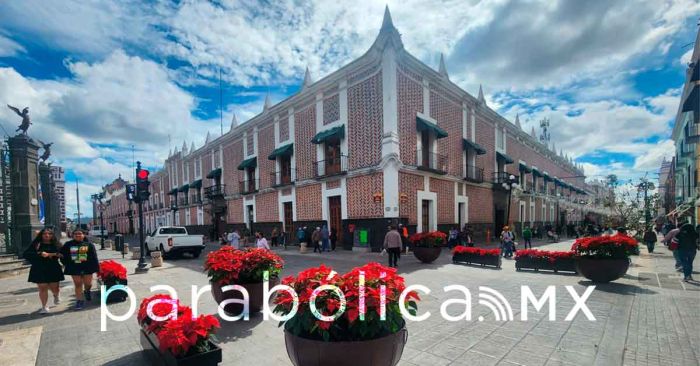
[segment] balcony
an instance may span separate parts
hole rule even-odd
[[[291,168],[291,171],[287,172],[272,172],[270,175],[270,180],[272,187],[280,187],[294,184],[295,180],[295,170]]]
[[[177,210],[178,208],[177,201],[174,199],[172,199],[170,203],[170,209],[173,210]]]
[[[492,183],[497,184],[509,183],[510,176],[513,176],[513,180],[517,182],[519,181],[519,177],[515,175],[511,174],[507,172],[494,172],[493,174],[493,178]]]
[[[239,182],[239,193],[242,194],[249,194],[257,192],[259,187],[259,180],[245,180]]]
[[[347,155],[342,155],[336,158],[325,160],[317,161],[313,163],[314,178],[321,178],[330,176],[346,174],[347,172]]]
[[[423,150],[417,150],[416,165],[418,169],[428,171],[439,174],[446,174],[448,166],[447,163],[448,161],[447,156]]]
[[[483,183],[484,181],[483,172],[483,168],[478,167],[470,165],[466,165],[466,173],[464,179],[467,181],[475,183]]]
[[[220,185],[215,185],[207,187],[204,190],[205,197],[210,200],[212,200],[217,197],[224,197],[225,195],[225,188],[226,188],[224,184],[218,184]]]
[[[183,196],[185,197],[180,197],[179,201],[179,205],[181,206],[185,206],[189,205],[189,201],[187,196]]]

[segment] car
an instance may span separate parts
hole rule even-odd
[[[93,225],[88,232],[88,236],[90,237],[99,238],[103,236],[107,239],[108,234],[108,230],[99,225]]]
[[[185,227],[179,226],[163,226],[156,229],[145,238],[145,245],[147,254],[153,251],[160,251],[163,257],[170,256],[178,254],[187,253],[191,254],[194,258],[198,258],[205,247],[205,240],[203,235],[190,235]]]

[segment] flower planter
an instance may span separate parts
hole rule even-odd
[[[116,291],[116,290],[108,294],[106,299],[106,303],[111,303],[122,302],[126,300],[128,296],[127,292],[123,291]],[[106,290],[109,290],[112,286],[119,285],[124,285],[124,286],[128,285],[127,279],[116,279],[110,278],[103,280],[99,280],[100,283],[105,286]]]
[[[415,257],[420,261],[424,263],[432,263],[440,256],[442,249],[441,247],[419,247],[421,246],[412,248]]]
[[[350,342],[327,342],[308,339],[293,335],[285,329],[285,342],[288,356],[295,366],[324,366],[328,365],[339,366],[369,365],[376,366],[395,366],[401,358],[408,335],[407,329],[403,327],[398,332],[373,340]]]
[[[501,269],[501,256],[485,255],[481,255],[465,253],[458,253],[453,255],[453,263],[458,264],[477,264],[483,266],[494,266]]]
[[[616,259],[612,259],[588,257],[576,257],[576,268],[581,275],[594,282],[601,283],[607,283],[621,278],[628,270],[630,263],[629,258]]]
[[[263,282],[258,283],[246,284],[237,284],[239,285],[247,290],[249,297],[249,313],[252,314],[260,312],[263,307]],[[211,283],[212,289],[212,294],[216,302],[220,305],[224,300],[233,299],[238,299],[242,300],[243,296],[240,291],[231,290],[224,293],[221,290],[223,286],[217,283]],[[241,314],[243,312],[244,308],[243,304],[235,303],[231,303],[224,306],[224,311],[228,314],[234,316]],[[269,289],[279,284],[279,278],[274,276],[269,279]]]
[[[575,260],[571,258],[567,258],[557,259],[556,261],[552,262],[547,259],[524,257],[516,258],[515,263],[516,270],[529,269],[536,270],[534,271],[544,270],[556,272],[577,272],[575,262]]]
[[[177,359],[170,351],[160,351],[159,344],[157,337],[153,334],[149,333],[142,329],[140,331],[140,342],[145,353],[151,365],[184,366],[209,366],[218,365],[222,360],[222,352],[221,348],[209,341],[210,351],[186,356]]]

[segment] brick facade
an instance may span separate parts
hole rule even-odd
[[[383,177],[382,173],[375,173],[375,174],[353,177],[347,179],[347,186],[348,202],[354,203],[348,206],[348,219],[369,218],[375,218],[383,216],[382,202],[373,202],[373,194],[383,192]]]

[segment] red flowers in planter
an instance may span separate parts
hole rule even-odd
[[[577,256],[599,258],[622,259],[627,258],[631,255],[639,255],[639,243],[633,238],[626,235],[617,234],[612,236],[604,236],[580,238],[575,241],[571,249],[575,252]]]
[[[461,246],[457,246],[453,248],[452,253],[453,255],[464,254],[468,254],[482,256],[500,256],[500,249],[486,249],[473,247]]]
[[[515,260],[526,258],[542,260],[546,260],[550,262],[550,263],[554,263],[558,260],[563,259],[572,259],[575,255],[575,251],[549,251],[533,249],[525,249],[516,251]]]
[[[156,300],[165,300],[163,301],[159,301],[152,306],[151,313],[157,317],[167,317],[175,306],[176,308],[178,318],[183,317],[191,317],[192,313],[189,307],[181,305],[179,301],[174,299],[169,295],[165,294],[156,294],[156,295],[143,299],[140,305],[137,315],[137,321],[148,333],[157,333],[168,320],[162,321],[155,320],[149,317],[148,310],[148,304]]]
[[[115,261],[111,260],[107,260],[100,262],[99,267],[98,278],[102,280],[103,282],[109,280],[127,280],[127,269],[121,264]]]
[[[204,267],[211,281],[224,285],[248,283],[257,283],[263,281],[263,272],[268,271],[270,276],[278,276],[283,267],[283,262],[282,258],[270,250],[264,249],[254,248],[243,250],[238,250],[228,246],[223,246],[222,248],[208,254]]]
[[[342,275],[323,265],[300,272],[296,277],[290,276],[283,279],[282,283],[293,288],[299,296],[299,307],[295,315],[284,323],[285,329],[295,335],[305,338],[329,341],[355,341],[376,339],[399,331],[405,323],[399,307],[400,296],[405,289],[404,279],[392,268],[385,267],[377,263],[369,263],[361,267],[357,267]],[[276,305],[274,312],[285,315],[292,311],[293,301],[292,295],[286,292],[279,292],[273,301]],[[411,314],[416,315],[416,301],[420,299],[416,292],[408,292],[404,300],[405,309]],[[338,291],[325,290],[318,293],[315,299],[316,309],[320,316],[314,316],[310,307],[313,291],[324,284],[334,286]],[[385,294],[384,320],[381,319],[382,311],[382,286]],[[318,320],[322,316],[338,316],[330,321]],[[364,286],[359,286],[361,272],[364,272]]]
[[[444,244],[448,236],[444,233],[439,231],[431,231],[427,232],[418,233],[414,234],[409,237],[409,241],[415,246],[424,246],[431,247],[440,246]]]

